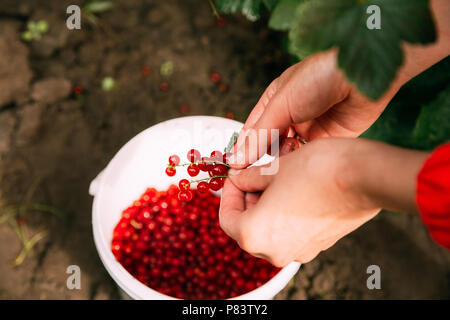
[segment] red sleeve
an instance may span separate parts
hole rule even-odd
[[[450,142],[437,148],[425,162],[417,178],[417,187],[416,200],[423,222],[426,226],[431,236],[436,242],[450,250]]]

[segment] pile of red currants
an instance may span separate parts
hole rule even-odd
[[[201,192],[197,189],[190,190],[193,195],[190,202],[180,201],[178,194],[180,190],[173,184],[167,191],[158,191],[151,187],[136,201],[122,212],[121,218],[114,230],[111,247],[113,254],[126,270],[142,283],[164,294],[182,299],[225,299],[241,295],[262,285],[273,277],[280,270],[264,260],[252,256],[240,249],[236,242],[226,235],[220,228],[218,214],[220,198],[209,192]],[[192,163],[198,154],[190,151]]]

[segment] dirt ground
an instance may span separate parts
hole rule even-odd
[[[0,205],[2,218],[11,205],[27,204],[34,208],[14,211],[18,216],[0,224],[0,299],[105,299],[118,298],[117,290],[101,263],[94,247],[91,229],[91,198],[88,194],[89,183],[125,142],[144,129],[161,121],[184,115],[233,115],[238,120],[244,120],[264,89],[289,63],[289,58],[280,51],[281,35],[267,30],[264,19],[254,24],[238,16],[228,17],[225,27],[218,27],[206,0],[175,1],[127,0],[117,1],[116,8],[101,15],[96,26],[83,19],[81,30],[70,31],[65,27],[66,7],[79,1],[53,0],[27,1],[2,0],[0,4]],[[344,239],[310,263],[303,266],[293,281],[278,295],[276,299],[445,299],[450,297],[450,254],[433,243],[417,217],[384,213]],[[45,19],[51,27],[41,40],[25,43],[20,39],[28,21]],[[66,286],[66,267],[77,264],[82,270],[82,290],[68,290]],[[381,267],[381,290],[367,290],[367,267],[374,264]],[[14,267],[14,261],[23,247],[21,240],[30,246],[30,238],[42,231],[48,232],[30,251],[20,265]],[[115,79],[116,87],[108,93],[101,89],[101,80],[108,75]],[[163,77],[158,70],[166,60],[174,63],[174,73]],[[212,84],[208,76],[214,71],[220,72],[225,88]],[[44,204],[58,209],[58,215],[41,212],[34,204]],[[169,90],[163,93],[159,88],[161,81],[169,82]],[[83,94],[77,97],[72,89],[76,86],[83,87]],[[144,76],[141,71],[144,66],[150,67],[151,73]],[[182,104],[188,105],[188,111],[179,109]]]

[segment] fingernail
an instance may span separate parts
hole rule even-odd
[[[240,170],[235,169],[231,169],[228,171],[228,175],[230,176],[234,176],[237,175],[242,171]]]

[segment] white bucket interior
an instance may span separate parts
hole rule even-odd
[[[198,116],[179,118],[160,123],[140,133],[126,144],[115,156],[108,165],[91,184],[90,193],[94,196],[92,221],[95,243],[101,259],[109,273],[123,291],[133,299],[175,299],[149,288],[134,278],[117,262],[110,249],[113,230],[120,218],[121,212],[136,200],[149,187],[154,187],[160,190],[164,190],[171,184],[176,184],[180,179],[188,177],[186,170],[180,169],[175,177],[169,177],[164,173],[170,154],[178,154],[183,162],[188,150],[195,146],[202,154],[209,155],[212,150],[223,150],[233,132],[238,131],[242,128],[242,124],[236,121],[217,117]],[[296,273],[300,267],[300,263],[292,263],[280,271],[275,277],[262,286],[237,298],[242,299],[270,299],[280,291]],[[262,160],[262,162],[270,161],[270,157]]]

